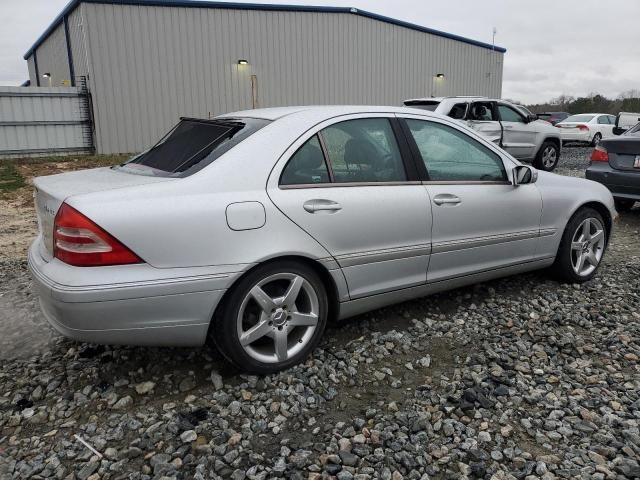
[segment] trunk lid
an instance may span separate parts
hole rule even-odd
[[[40,253],[45,260],[49,261],[53,255],[53,229],[55,217],[62,203],[68,198],[73,196],[96,192],[130,187],[168,181],[175,181],[175,178],[133,174],[122,170],[107,167],[34,178],[34,194],[38,225],[42,240],[40,247]]]
[[[609,158],[609,163],[612,168],[618,170],[633,172],[640,174],[640,138],[636,137],[625,138],[624,136],[619,138],[602,140],[601,145],[607,150]]]

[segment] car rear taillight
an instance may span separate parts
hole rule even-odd
[[[608,152],[604,147],[600,146],[596,146],[592,153],[591,157],[591,161],[602,162],[608,162],[609,160]]]
[[[142,263],[142,261],[138,256],[116,239],[84,215],[64,202],[57,212],[54,223],[54,257],[70,265],[82,267],[120,265]]]
[[[579,124],[580,125],[576,125],[576,129],[577,128],[582,131],[589,130],[588,126],[587,125]]]

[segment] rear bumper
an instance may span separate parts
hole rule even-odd
[[[561,138],[563,142],[575,141],[578,142],[592,142],[592,136],[589,131],[583,132],[563,132],[562,129],[559,129]]]
[[[104,277],[109,283],[95,284],[95,269],[86,269],[69,266],[57,260],[45,261],[39,253],[39,240],[35,240],[29,251],[29,267],[33,280],[34,290],[38,296],[43,313],[54,329],[64,336],[81,341],[110,344],[169,346],[198,346],[205,342],[210,321],[215,310],[226,290],[240,273],[233,272],[222,274],[194,275],[175,277],[176,269],[156,269],[147,265],[133,265],[118,267],[104,267]],[[117,278],[127,278],[127,282],[113,282]],[[86,275],[87,283],[81,286],[82,275]],[[145,279],[137,281],[131,278],[137,275]],[[68,285],[70,277],[74,280],[75,285]]]
[[[640,172],[627,172],[613,169],[608,163],[602,162],[594,162],[586,171],[585,175],[587,179],[595,181],[604,185],[609,189],[614,197],[634,199],[640,202]]]

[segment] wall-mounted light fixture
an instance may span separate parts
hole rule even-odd
[[[237,65],[248,65],[249,62],[245,59],[239,59],[237,63],[239,64]]]
[[[51,77],[50,73],[45,73],[41,75],[43,76],[41,77],[46,78],[51,78]]]
[[[445,78],[445,74],[443,73],[438,73],[434,76],[439,79],[444,78]]]

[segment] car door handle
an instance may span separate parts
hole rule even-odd
[[[303,204],[303,208],[309,213],[324,212],[330,212],[328,213],[336,212],[342,209],[342,206],[338,203],[334,201],[323,199],[315,199],[307,201]]]
[[[450,194],[442,194],[434,197],[433,202],[437,205],[441,206],[442,205],[456,205],[461,203],[461,199],[458,196]]]

